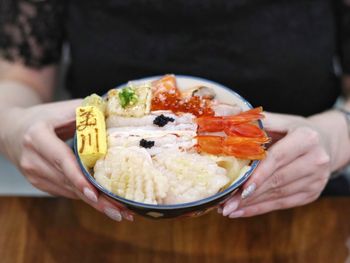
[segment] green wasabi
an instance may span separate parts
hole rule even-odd
[[[135,90],[129,87],[125,87],[119,92],[118,97],[119,95],[120,105],[123,107],[121,108],[126,108],[127,106],[136,104],[138,100],[138,96],[136,95]]]

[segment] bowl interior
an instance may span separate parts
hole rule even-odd
[[[246,181],[257,166],[260,161],[253,161],[251,164],[251,168],[244,174],[231,183],[231,185],[224,190],[212,196],[193,202],[170,205],[155,205],[136,202],[116,195],[102,187],[94,178],[82,162],[77,152],[77,143],[76,136],[75,134],[74,143],[74,149],[76,157],[83,173],[92,184],[101,191],[113,199],[126,204],[142,208],[156,209],[156,210],[184,208],[198,206],[210,202],[232,192],[239,187]],[[201,78],[189,76],[176,75],[177,83],[180,90],[182,90],[200,85],[206,86],[213,89],[216,93],[216,97],[220,102],[228,104],[238,104],[244,111],[252,108],[250,103],[234,91],[220,84]],[[160,78],[162,76],[156,76],[152,77],[131,81],[135,83],[140,83],[149,81]],[[116,87],[117,89],[125,86],[126,84]],[[259,126],[263,128],[261,121],[259,121]]]

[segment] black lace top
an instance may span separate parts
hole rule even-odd
[[[131,79],[167,73],[194,75],[223,83],[239,92],[255,105],[263,105],[267,110],[305,115],[309,115],[323,110],[331,106],[340,92],[339,83],[334,71],[334,55],[339,57],[344,71],[350,74],[350,5],[348,0],[267,0],[263,1],[251,0],[178,0],[174,1],[148,0],[0,0],[0,54],[5,58],[12,61],[19,61],[31,67],[39,68],[59,61],[63,42],[68,42],[71,52],[71,63],[67,80],[67,85],[74,97],[82,97],[93,92],[103,93],[110,88]]]
[[[0,13],[0,51],[2,56],[9,60],[16,61],[20,61],[31,67],[39,67],[57,62],[60,58],[62,41],[63,41],[63,6],[59,0],[42,1],[38,0],[26,1],[28,0],[1,0]]]

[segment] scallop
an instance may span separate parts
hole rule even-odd
[[[183,91],[182,94],[183,97],[188,97],[197,96],[202,98],[213,99],[214,99],[216,95],[215,91],[211,88],[204,86],[197,86]]]

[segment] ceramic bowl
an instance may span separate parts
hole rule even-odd
[[[93,176],[81,161],[77,152],[77,141],[75,135],[74,142],[74,149],[76,157],[83,173],[86,177],[97,189],[108,197],[113,201],[116,201],[118,206],[126,208],[136,214],[147,217],[157,219],[183,217],[198,216],[203,214],[216,207],[230,198],[249,177],[257,166],[259,162],[258,160],[252,161],[250,170],[237,179],[226,189],[210,197],[193,202],[170,205],[156,205],[141,203],[126,199],[110,192],[103,187],[95,180]],[[232,89],[215,82],[201,78],[190,76],[176,75],[177,83],[180,90],[200,85],[206,86],[213,89],[216,93],[217,98],[220,102],[230,104],[237,103],[244,111],[252,108],[251,104]],[[133,81],[136,82],[142,82],[149,81],[160,78],[160,76],[151,77]],[[127,84],[124,84],[117,87],[117,89],[125,86]],[[260,120],[258,125],[263,128]]]

